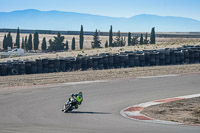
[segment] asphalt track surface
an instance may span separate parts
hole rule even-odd
[[[200,75],[198,74],[192,75],[172,77],[137,79],[114,80],[105,82],[82,84],[64,84],[42,87],[27,87],[17,91],[12,89],[8,91],[2,90],[0,92],[0,133],[77,133],[75,132],[82,133],[200,133],[200,127],[167,125],[148,123],[132,120],[125,118],[120,115],[120,110],[131,105],[137,104],[154,100],[178,96],[200,93]],[[78,109],[71,113],[65,113],[61,112],[61,108],[71,94],[79,91],[83,91],[84,99],[83,103]]]

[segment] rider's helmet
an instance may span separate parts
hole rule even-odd
[[[79,95],[82,95],[82,92],[79,92]]]

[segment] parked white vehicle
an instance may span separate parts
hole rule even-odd
[[[13,49],[9,51],[8,52],[9,55],[23,55],[24,53],[24,49],[18,48],[14,48],[16,49]]]

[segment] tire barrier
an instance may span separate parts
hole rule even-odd
[[[36,59],[37,67],[37,72],[39,73],[43,73],[43,67],[42,60],[40,59]]]
[[[42,72],[44,73],[48,73],[49,72],[48,67],[49,69],[48,63],[48,59],[42,59]]]
[[[66,70],[66,63],[65,59],[60,59],[60,70],[61,72],[65,72]]]
[[[49,59],[48,62],[48,72],[51,73],[55,72],[57,70],[55,64],[56,64],[55,60],[56,61],[55,59]]]
[[[60,59],[54,59],[55,64],[54,67],[54,72],[60,72]],[[50,73],[51,73],[51,72],[50,71]]]
[[[117,68],[140,67],[149,66],[168,65],[189,64],[196,63],[200,63],[200,46],[182,46],[184,47],[173,49],[167,49],[169,48],[156,50],[132,51],[127,51],[113,54],[109,53],[101,53],[97,55],[89,56],[83,56],[71,57],[51,59],[44,58],[46,59],[27,60],[21,61],[17,60],[4,62],[0,63],[0,76],[13,75],[31,74],[42,73],[65,72],[75,71],[79,71],[79,70],[83,71],[91,69],[95,70],[110,69]]]

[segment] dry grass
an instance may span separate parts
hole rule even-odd
[[[161,38],[157,37],[156,39],[156,43],[159,44],[167,44],[165,45],[174,44],[181,44],[196,43],[200,42],[200,38]],[[79,35],[63,35],[65,38],[64,42],[66,42],[66,40],[68,40],[70,48],[71,48],[71,46],[72,38],[75,37],[76,41],[76,49],[79,49]],[[89,35],[84,35],[84,49],[90,49],[91,47],[91,41],[93,40],[93,36]],[[39,49],[41,46],[41,45],[43,37],[46,37],[46,41],[50,40],[48,39],[52,39],[57,35],[47,34],[39,34],[39,38],[40,44]],[[109,40],[109,37],[107,36],[100,36],[100,40],[103,40],[100,42],[102,42],[101,46],[104,47],[106,40]],[[8,34],[6,33],[0,33],[0,48],[2,48],[3,39],[5,34]],[[16,33],[11,33],[13,40],[14,43],[16,39]],[[20,37],[21,38],[27,36],[28,38],[29,34],[22,33],[21,32]],[[128,39],[126,36],[126,42],[128,42],[127,39]],[[114,36],[113,39],[115,38]]]

